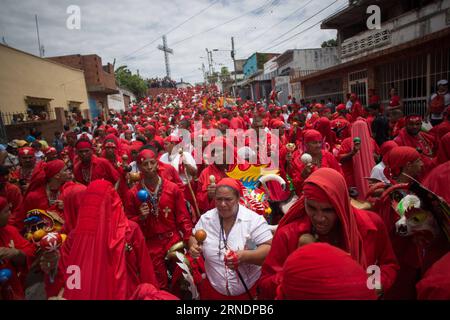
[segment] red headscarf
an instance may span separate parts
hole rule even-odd
[[[323,139],[321,134],[319,131],[312,129],[308,129],[310,130],[306,130],[304,134],[304,143],[306,144],[310,142],[321,141]]]
[[[309,222],[309,218],[306,213],[304,205],[305,199],[309,196],[325,202],[324,200],[332,205],[336,213],[341,224],[343,237],[346,245],[346,249],[356,261],[365,267],[366,261],[362,248],[362,240],[359,233],[356,222],[355,213],[350,203],[350,199],[348,193],[348,189],[344,178],[340,173],[333,169],[329,168],[319,168],[308,177],[305,182],[305,195],[298,200],[294,204],[280,221],[278,227],[285,225],[298,219],[304,219]],[[308,184],[313,184],[312,188],[306,186]],[[317,188],[322,190],[319,192],[314,192]]]
[[[129,228],[128,221],[125,215],[122,203],[118,194],[111,183],[105,180],[95,180],[87,188],[79,212],[78,222],[76,227],[69,236],[71,246],[70,251],[64,262],[67,266],[74,265],[79,267],[81,272],[81,289],[71,289],[66,286],[63,297],[70,300],[123,300],[128,298],[126,295],[128,282],[126,266],[125,247],[126,243],[125,235]]]
[[[358,120],[353,123],[351,130],[353,139],[357,137],[361,138],[361,147],[359,151],[353,158],[353,163],[354,181],[360,197],[360,199],[364,199],[369,189],[368,181],[367,181],[366,177],[370,177],[372,169],[375,165],[374,156],[374,144],[370,134],[369,129],[367,123],[363,120]],[[353,140],[352,142],[352,148],[353,146]]]
[[[62,171],[65,166],[64,160],[57,159],[47,162],[42,161],[37,164],[32,173],[30,180],[30,184],[27,190],[27,194],[28,193],[37,189],[43,186],[52,178],[57,174]]]
[[[391,140],[387,140],[389,141],[385,141],[380,147],[380,155],[383,157],[390,151],[395,147],[398,147],[398,145],[395,141]]]
[[[277,290],[277,295],[276,299],[301,300],[307,299],[308,300],[375,300],[376,296],[374,291],[367,288],[367,275],[364,269],[347,253],[338,248],[325,243],[312,243],[299,248],[288,257],[284,265],[281,275],[282,280]]]
[[[60,198],[64,204],[64,233],[69,234],[76,226],[79,213],[79,209],[81,205],[85,194],[86,186],[82,184],[72,182],[68,182],[63,186]]]
[[[436,159],[436,164],[441,164],[445,162],[450,160],[450,132],[449,132],[442,137],[440,141]]]
[[[6,198],[1,196],[0,197],[0,211],[2,211],[8,204],[8,202]]]
[[[325,117],[321,117],[316,121],[314,125],[314,129],[320,132],[322,136],[329,145],[331,150],[333,149],[336,141],[336,135],[331,129],[331,123],[329,119]]]
[[[403,167],[410,163],[415,161],[421,157],[418,151],[412,147],[402,146],[398,146],[400,147],[395,147],[390,151],[383,157],[383,162],[386,166],[384,173],[387,178],[395,184],[394,178],[399,176]]]
[[[244,196],[243,195],[242,186],[241,182],[235,179],[229,178],[223,178],[217,183],[216,188],[220,187],[221,186],[226,186],[231,188],[238,192],[240,197]]]
[[[148,159],[155,159],[156,157],[155,153],[151,150],[147,149],[143,149],[138,155],[137,160],[137,164],[143,164],[141,163]]]

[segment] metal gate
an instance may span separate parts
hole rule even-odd
[[[350,91],[351,93],[355,93],[358,97],[360,102],[363,106],[367,106],[368,87],[367,80],[368,75],[367,70],[362,70],[360,71],[354,72],[349,74],[349,85]]]

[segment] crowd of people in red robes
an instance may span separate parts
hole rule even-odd
[[[350,93],[347,101],[338,105],[291,101],[281,106],[274,96],[268,105],[222,94],[214,86],[197,86],[143,99],[123,112],[111,114],[108,120],[84,119],[55,135],[55,141],[47,142],[36,130],[22,140],[16,139],[0,147],[0,299],[105,299],[110,300],[201,299],[450,299],[450,208],[450,97],[447,80],[441,80],[423,115],[407,113],[396,90],[392,90],[389,105],[380,105],[379,99],[371,89],[368,105],[363,105],[356,94]],[[259,195],[247,185],[250,177],[236,178],[236,173],[255,170],[265,189]],[[251,198],[266,204],[260,211]],[[262,179],[264,169],[270,170],[268,181]]]

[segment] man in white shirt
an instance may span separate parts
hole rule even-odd
[[[195,160],[189,152],[183,151],[182,156],[179,152],[180,148],[178,146],[182,140],[178,137],[173,135],[169,135],[164,142],[164,147],[166,151],[161,157],[160,160],[161,162],[172,165],[177,171],[184,185],[185,185],[195,177],[197,173],[197,168]],[[181,168],[183,164],[185,171]]]

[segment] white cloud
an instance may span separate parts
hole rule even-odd
[[[172,79],[198,82],[203,80],[201,69],[202,61],[207,66],[206,53],[205,48],[231,50],[231,37],[235,36],[236,58],[246,58],[256,51],[263,52],[267,48],[312,25],[331,14],[346,4],[347,0],[340,0],[329,8],[282,38],[279,36],[334,1],[312,1],[301,10],[273,28],[268,29],[310,1],[306,0],[170,0],[163,1],[149,0],[124,1],[120,0],[99,1],[79,0],[33,0],[23,1],[3,0],[0,15],[0,38],[4,36],[8,45],[33,54],[38,54],[38,49],[34,14],[38,14],[41,42],[45,47],[45,56],[52,56],[74,54],[98,54],[102,59],[104,64],[117,59],[117,65],[127,64],[133,72],[139,69],[141,75],[148,77],[165,76],[164,54],[155,48],[162,43],[160,36],[214,2],[210,8],[167,35],[169,47],[173,48],[175,54],[170,56]],[[304,48],[319,47],[322,42],[336,36],[335,30],[322,30],[318,25],[295,38],[269,50],[271,52],[282,52],[291,48]],[[68,5],[78,5],[81,9],[81,30],[66,29],[67,9]],[[232,61],[229,52],[213,52],[213,58],[216,63],[226,65],[233,71]],[[253,12],[204,34],[198,34],[262,6],[257,12]],[[158,40],[127,58],[123,58],[157,38]],[[193,35],[198,35],[178,44],[176,43]],[[220,70],[221,65],[215,65],[215,70]]]

